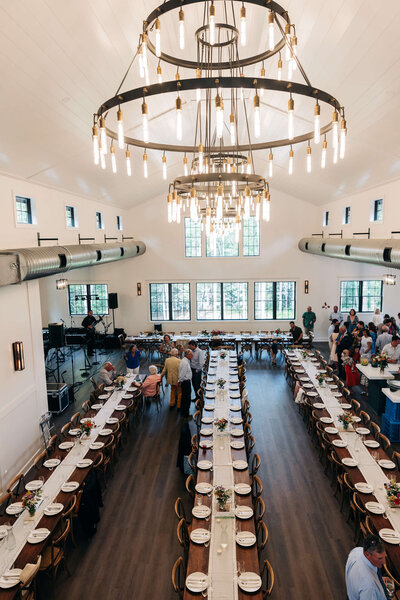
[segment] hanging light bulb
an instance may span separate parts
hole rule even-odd
[[[181,8],[179,12],[179,45],[181,50],[184,50],[185,46],[185,42],[184,21],[184,12],[182,8]]]
[[[343,116],[341,120],[340,135],[340,150],[339,155],[340,159],[343,159],[345,154],[346,135],[347,135],[346,121]]]
[[[231,113],[230,116],[230,137],[231,145],[235,145],[236,141],[236,135],[235,122],[235,118],[233,113]]]
[[[168,193],[167,198],[168,220],[168,223],[172,223],[172,194],[170,193]]]
[[[258,222],[260,221],[260,214],[261,198],[259,193],[257,193],[256,198],[256,212],[255,217]]]
[[[143,170],[144,178],[148,179],[148,170],[147,153],[145,149],[143,156]]]
[[[224,119],[223,110],[223,102],[220,95],[219,96],[218,92],[215,98],[216,116],[216,134],[218,139],[222,138],[223,134],[223,117]]]
[[[209,41],[210,45],[214,45],[215,43],[215,8],[214,3],[212,0],[209,10]]]
[[[201,88],[196,88],[196,101],[198,104],[201,100]],[[198,67],[196,70],[196,78],[199,79],[201,78],[201,71]]]
[[[177,218],[177,194],[176,190],[174,190],[172,196],[172,221],[175,222],[176,222]]]
[[[263,65],[260,70],[260,77],[265,78],[266,74],[266,73],[264,66],[264,62]],[[260,97],[263,97],[264,93],[264,89],[262,86],[260,89]]]
[[[282,79],[282,61],[281,56],[279,53],[278,66],[278,74],[277,78],[280,82]]]
[[[291,95],[290,96],[288,103],[288,140],[292,140],[294,136],[294,101]]]
[[[105,121],[104,117],[100,117],[100,135],[101,151],[103,155],[107,154],[107,141],[106,132]]]
[[[231,168],[230,157],[228,156],[226,164],[227,165],[226,168],[227,173],[231,173]]]
[[[339,151],[339,147],[337,144],[336,147],[333,148],[333,164],[337,164],[338,157]]]
[[[162,176],[165,181],[167,178],[167,165],[165,153],[164,153],[162,157]]]
[[[178,196],[176,204],[176,220],[177,224],[180,224],[181,222],[181,206],[182,208],[181,198]]]
[[[270,150],[269,157],[269,178],[272,178],[273,174],[273,155],[272,150]]]
[[[194,187],[193,186],[190,190],[190,217],[193,221],[197,221],[198,216],[197,218],[196,201],[196,192]]]
[[[327,144],[326,135],[322,145],[321,162],[321,167],[323,170],[326,166],[326,160],[327,148]]]
[[[338,147],[339,127],[338,117],[339,117],[337,110],[336,109],[333,113],[332,124],[332,143],[333,149],[337,148]]]
[[[176,100],[176,136],[178,141],[182,141],[182,101],[179,95],[178,96]]]
[[[100,161],[101,167],[104,171],[106,168],[105,154],[102,152],[100,152]]]
[[[307,151],[307,159],[306,161],[307,173],[311,173],[312,164],[311,155],[311,149],[310,142],[308,142]]]
[[[145,74],[145,72],[143,60],[143,54],[142,45],[140,45],[138,50],[139,62],[139,69],[140,77],[143,78],[144,78]]]
[[[286,61],[289,61],[291,57],[291,42],[290,29],[290,25],[288,22],[285,26],[285,38],[286,42],[285,46],[286,50],[285,51],[285,55]]]
[[[131,165],[130,152],[128,146],[125,153],[126,159],[126,165],[127,175],[130,176],[131,176],[132,171],[131,170]]]
[[[162,65],[158,64],[157,69],[157,80],[160,85],[162,82],[162,71],[161,66]]]
[[[246,172],[247,174],[251,174],[251,168],[252,166],[250,154],[247,159],[246,168]]]
[[[242,46],[246,46],[246,9],[244,5],[243,4],[240,10],[240,36],[241,44]]]
[[[314,108],[314,142],[319,145],[320,139],[320,106],[317,99],[316,104]]]
[[[184,176],[188,176],[188,167],[186,154],[185,154],[183,159],[184,169]]]
[[[274,50],[275,45],[274,34],[274,14],[271,10],[268,16],[268,24],[269,44],[269,49],[270,51]]]
[[[110,150],[111,157],[112,171],[115,175],[117,173],[117,169],[115,153],[115,148],[113,142],[114,141],[111,141]]]
[[[256,93],[254,97],[254,132],[255,138],[259,138],[260,136],[260,98],[257,92]]]
[[[297,55],[297,36],[295,35],[293,35],[292,40],[292,55],[293,71],[297,69],[297,64],[295,58]]]
[[[293,173],[293,165],[294,153],[292,148],[291,146],[289,153],[288,173],[290,175],[294,174]]]
[[[157,18],[155,22],[155,40],[156,56],[159,57],[161,56],[161,26],[159,18]]]
[[[142,36],[142,48],[143,66],[144,72],[148,71],[147,49],[147,34],[143,33]]]
[[[118,141],[118,145],[120,149],[124,149],[124,136],[123,119],[123,115],[121,110],[120,107],[117,113],[117,125]]]
[[[143,139],[145,143],[149,143],[148,117],[148,107],[144,99],[141,107],[142,113],[143,138]]]
[[[206,232],[208,236],[210,232],[211,218],[211,208],[208,204],[206,207],[206,223],[205,221],[206,228]]]
[[[92,132],[93,152],[94,164],[97,165],[99,164],[100,151],[99,150],[99,143],[98,132],[96,124],[94,124],[92,128]]]
[[[232,197],[236,197],[237,191],[237,180],[235,179],[233,179],[231,183],[232,183],[231,192]],[[236,166],[234,163],[232,166],[232,173],[236,173]]]
[[[202,143],[200,143],[198,149],[198,158],[199,172],[200,174],[203,173],[203,166],[204,152],[204,148]]]
[[[263,190],[263,219],[266,223],[270,221],[270,194],[267,190]]]
[[[222,184],[219,184],[217,190],[217,201],[216,216],[217,220],[221,220],[223,216],[223,188]]]

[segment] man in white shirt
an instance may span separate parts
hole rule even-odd
[[[187,350],[179,365],[178,378],[178,382],[180,383],[182,392],[181,405],[181,415],[185,420],[189,420],[189,414],[191,399],[191,391],[192,371],[190,362],[193,356],[192,350]]]
[[[382,351],[384,353],[388,355],[389,364],[390,363],[396,363],[399,361],[400,355],[400,344],[399,346],[400,339],[398,336],[394,336],[393,335],[392,340],[389,344],[385,345]]]
[[[113,384],[113,380],[116,378],[117,374],[115,368],[110,362],[106,362],[103,366],[99,373],[97,380],[97,384],[98,386],[103,383],[106,385],[111,385]]]
[[[340,325],[343,321],[343,317],[342,313],[338,310],[338,306],[334,306],[329,318],[330,322],[333,323],[334,319],[337,319],[339,324]]]
[[[197,392],[200,387],[203,367],[204,363],[204,355],[202,349],[198,348],[196,340],[191,340],[188,344],[189,349],[191,350],[193,355],[191,361],[192,379],[192,383],[195,394],[197,397]]]
[[[386,593],[385,578],[382,577],[381,570],[385,562],[386,552],[380,539],[378,536],[370,535],[365,538],[364,547],[357,547],[352,550],[348,557],[345,570],[347,594],[348,600],[384,600],[388,597]]]
[[[383,325],[381,334],[377,336],[377,339],[375,347],[375,353],[379,353],[382,351],[383,347],[390,343],[392,340],[392,335],[388,333],[388,326],[384,325]]]

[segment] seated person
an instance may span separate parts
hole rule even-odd
[[[400,338],[393,334],[392,341],[383,348],[382,352],[388,355],[388,363],[398,363],[400,356]]]
[[[149,365],[149,371],[150,375],[146,378],[142,385],[142,393],[143,397],[152,397],[156,395],[157,389],[157,385],[161,380],[161,375],[157,374],[157,367],[153,365]]]
[[[114,366],[110,362],[106,362],[103,366],[99,373],[97,380],[97,385],[99,386],[103,383],[108,386],[113,384],[113,380],[117,377],[117,374]]]
[[[302,329],[300,327],[296,326],[294,322],[292,320],[290,323],[290,332],[292,336],[292,344],[295,345],[302,345],[303,335]]]

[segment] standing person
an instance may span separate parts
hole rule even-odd
[[[385,549],[379,537],[374,535],[369,535],[365,538],[363,547],[355,547],[349,554],[346,565],[345,571],[347,594],[348,600],[385,600],[389,598],[385,583],[389,578],[382,578],[381,569],[385,563],[386,553]]]
[[[137,348],[136,344],[132,344],[126,353],[124,357],[126,361],[127,369],[127,375],[135,375],[139,373],[141,352]]]
[[[314,312],[312,310],[311,306],[307,306],[307,311],[303,313],[302,320],[303,318],[303,324],[305,331],[306,335],[308,335],[308,336],[313,334],[314,325],[316,321],[316,316]]]
[[[178,378],[178,382],[180,383],[182,392],[181,407],[181,415],[184,419],[189,420],[189,414],[191,399],[191,387],[192,373],[191,366],[190,362],[193,356],[192,350],[187,350],[179,365]]]
[[[372,322],[371,321],[368,325],[368,329],[370,333],[370,335],[372,339],[372,343],[371,354],[374,354],[375,352],[376,343],[377,339],[377,329],[374,323]]]
[[[329,359],[329,364],[336,364],[338,360],[336,349],[336,340],[339,335],[339,326],[337,322],[332,333],[331,334],[330,339],[331,351]]]
[[[204,363],[204,355],[202,349],[198,348],[196,340],[191,340],[188,344],[189,349],[192,351],[191,367],[192,371],[192,385],[196,396],[201,383],[202,371]]]
[[[336,326],[340,327],[339,326],[340,324],[336,318],[334,319],[333,319],[331,324],[328,329],[328,338],[329,346],[330,350],[332,350],[332,346],[331,335],[334,331]]]
[[[172,355],[166,359],[163,370],[161,376],[166,376],[167,381],[167,385],[171,385],[170,396],[170,406],[174,407],[176,403],[178,410],[181,406],[181,397],[182,395],[181,388],[178,382],[178,377],[180,362],[180,360],[177,356],[179,351],[175,348],[173,348],[170,353]]]
[[[339,335],[336,340],[336,349],[338,360],[338,364],[339,376],[344,378],[345,375],[342,362],[342,353],[345,349],[349,350],[352,345],[353,341],[352,336],[348,333],[347,329],[348,328],[344,325],[339,328]]]
[[[358,322],[358,318],[354,309],[351,309],[348,316],[346,321],[348,325],[348,333],[350,334],[356,329]]]
[[[338,306],[334,305],[333,310],[330,314],[329,319],[332,324],[333,324],[334,320],[337,320],[339,325],[343,322],[344,318],[342,313],[339,311]]]
[[[170,356],[171,354],[172,349],[176,347],[174,341],[173,343],[169,334],[165,334],[163,338],[163,341],[160,346],[159,351],[159,352],[164,360]]]
[[[368,329],[363,329],[363,337],[361,338],[360,351],[360,355],[364,354],[368,356],[368,359],[372,358],[371,357],[373,340]]]
[[[372,321],[377,328],[379,324],[383,323],[383,317],[381,313],[379,308],[376,308],[374,314]]]
[[[389,334],[389,329],[387,325],[383,325],[382,330],[382,334],[378,335],[375,347],[375,353],[379,353],[382,351],[383,347],[390,343],[392,339],[392,336],[393,335]]]
[[[87,352],[88,356],[92,356],[94,348],[95,340],[95,324],[103,320],[101,316],[97,320],[93,315],[93,310],[89,310],[88,315],[82,320],[81,326],[86,330]]]

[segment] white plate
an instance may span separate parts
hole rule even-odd
[[[212,448],[213,446],[213,442],[209,440],[203,440],[205,441],[201,441],[199,445],[202,448]]]
[[[241,531],[243,532],[238,532],[236,535],[236,543],[240,546],[245,547],[249,547],[255,544],[256,540],[256,535],[249,531]]]
[[[122,396],[122,399],[128,400],[132,399],[133,395],[134,394],[130,394],[126,393]]]
[[[186,579],[186,587],[191,591],[195,593],[199,593],[207,589],[208,583],[208,577],[206,574],[199,572],[194,572],[189,575]]]
[[[236,412],[236,411],[240,411],[241,409],[241,405],[235,404],[230,406],[230,410]]]
[[[127,406],[120,404],[115,407],[116,412],[117,411],[123,411],[127,409]]]
[[[307,394],[305,395],[312,397],[317,397],[319,394],[316,392],[307,392]]]
[[[338,392],[334,392],[332,393],[333,397],[338,398],[342,397],[342,394]],[[351,405],[347,405],[349,406],[350,409],[351,407]]]
[[[70,481],[65,483],[64,483],[61,488],[61,491],[67,493],[72,492],[79,488],[79,484],[80,485],[78,482]]]
[[[377,502],[371,502],[366,502],[365,506],[371,513],[376,514],[382,514],[385,512],[385,508],[381,503]]]
[[[239,390],[239,386],[237,385],[230,385],[230,388],[229,386],[230,391],[235,391]]]
[[[209,404],[207,404],[204,406],[204,410],[209,411],[214,411],[215,405]]]
[[[20,579],[20,575],[22,571],[22,569],[8,569],[10,570],[6,570],[2,577],[0,579],[0,588],[5,589],[7,589],[13,587],[19,583]]]
[[[335,439],[332,441],[333,445],[334,445],[338,447],[347,447],[348,443],[343,440],[339,439]]]
[[[230,447],[237,450],[245,448],[244,447],[244,443],[243,441],[233,440],[230,445],[232,446]]]
[[[333,427],[325,427],[325,432],[327,432],[329,434],[337,434],[338,432],[337,428]]]
[[[64,506],[62,503],[51,503],[45,508],[44,513],[45,515],[49,516],[53,516],[58,514],[63,510]]]
[[[358,434],[363,435],[368,435],[370,432],[371,431],[367,428],[363,427],[357,427],[355,430]]]
[[[314,385],[310,383],[307,383],[303,384],[303,387],[309,389],[313,389],[314,387]]]
[[[248,592],[255,592],[260,589],[262,582],[261,577],[257,573],[249,572],[245,572],[247,573],[242,573],[238,579],[238,585],[243,591]]]
[[[101,430],[99,433],[100,436],[107,436],[112,434],[114,432],[110,429],[104,428],[106,429]]]
[[[200,429],[200,434],[204,436],[209,436],[213,434],[213,430],[210,428],[204,428]]]
[[[201,422],[205,424],[209,424],[213,423],[213,420],[215,420],[211,417],[203,417],[201,420]]]
[[[244,470],[248,468],[248,464],[247,461],[243,460],[234,460],[232,464],[233,468],[237,470]]]
[[[32,531],[31,532],[27,538],[27,542],[31,543],[32,544],[37,544],[42,542],[47,538],[50,533],[49,529],[44,528],[40,528]]]
[[[326,370],[322,369],[318,369],[318,373],[324,374],[325,372],[326,374]]]
[[[400,533],[392,529],[386,528],[379,530],[379,536],[386,542],[392,544],[399,544],[400,542]]]
[[[61,461],[58,459],[48,459],[50,460],[46,460],[43,464],[44,467],[49,468],[53,468],[57,467],[60,463]]]
[[[346,403],[342,403],[341,406],[342,409],[350,409],[352,408],[351,404]]]
[[[97,441],[92,443],[91,443],[89,447],[92,450],[97,450],[103,447],[104,447],[104,443],[99,441]]]
[[[22,502],[16,502],[11,504],[7,507],[5,512],[10,515],[13,515],[20,514],[24,509]]]
[[[112,386],[107,386],[103,388],[105,389],[103,390],[108,391],[114,391],[114,387]]]
[[[233,393],[230,393],[230,398],[233,399],[239,399],[240,397],[240,393],[235,392],[231,392]]]
[[[197,518],[201,519],[206,518],[210,515],[211,511],[210,507],[209,507],[205,505],[195,505],[192,510],[192,514]]]
[[[363,493],[368,494],[373,493],[373,486],[369,484],[366,482],[357,482],[359,483],[355,483],[354,486],[360,493]]]
[[[89,421],[93,421],[92,420],[91,418],[82,418],[81,420],[80,418],[80,423],[83,424]]]
[[[76,436],[81,434],[81,432],[80,428],[73,428],[68,431],[68,434],[72,436]]]
[[[202,470],[208,470],[212,468],[212,462],[207,460],[201,460],[197,462],[197,467]]]
[[[352,419],[353,417],[353,422],[357,423],[360,422],[361,422],[361,418],[357,416],[353,416]]]
[[[313,408],[321,409],[325,409],[325,405],[324,403],[320,403],[318,402],[313,404]]]
[[[32,481],[28,483],[25,485],[25,489],[29,491],[34,491],[38,490],[43,486],[43,482],[40,480],[32,480]]]
[[[232,377],[231,375],[230,379],[230,383],[238,383],[239,381],[238,377]]]
[[[105,421],[107,422],[105,423],[110,424],[115,424],[119,422],[119,419],[116,417],[111,417]]]
[[[295,369],[295,372],[298,373],[302,374],[304,373],[304,369]]]
[[[345,457],[342,459],[342,463],[345,465],[350,467],[354,467],[358,465],[358,461],[355,459],[351,457]]]
[[[78,461],[76,465],[79,468],[86,468],[92,465],[93,464],[93,460],[89,459],[83,459],[79,461]]]
[[[332,378],[328,378],[328,377],[324,380],[327,382],[332,382],[335,380]]]
[[[72,442],[63,442],[59,444],[59,449],[64,450],[66,450],[71,449],[74,445],[74,443]]]
[[[202,494],[206,494],[210,493],[213,489],[213,485],[207,482],[200,482],[196,484],[195,489],[198,493]]]
[[[254,513],[252,508],[250,506],[244,505],[238,505],[235,510],[235,516],[240,519],[248,519],[252,517]]]
[[[95,410],[99,410],[104,407],[103,406],[102,404],[101,404],[94,404],[90,407]]]
[[[206,399],[214,399],[216,397],[216,393],[214,392],[206,392],[205,395]]]
[[[109,398],[109,394],[101,394],[103,395],[99,395],[97,398],[100,400],[105,400]]]
[[[231,424],[238,425],[242,423],[243,421],[243,419],[239,417],[232,417],[230,420]]]
[[[235,429],[231,431],[231,435],[234,437],[240,437],[244,435],[244,433],[243,429]]]
[[[190,534],[190,539],[195,543],[200,544],[204,544],[204,543],[209,541],[211,536],[211,534],[209,530],[201,528],[197,528],[197,529],[192,530]]]
[[[383,468],[388,469],[392,469],[396,467],[395,463],[393,461],[386,459],[380,459],[382,460],[378,460],[378,464]]]
[[[330,390],[334,391],[338,389],[338,386],[335,384],[329,384],[328,387]]]
[[[249,484],[245,483],[239,483],[235,485],[234,488],[235,493],[239,494],[240,495],[246,495],[250,493],[251,491],[251,487]]]
[[[320,420],[322,423],[329,424],[333,423],[335,421],[330,417],[321,417]]]
[[[365,446],[366,446],[370,448],[376,448],[380,447],[380,445],[377,441],[373,440],[368,440],[364,441]]]

